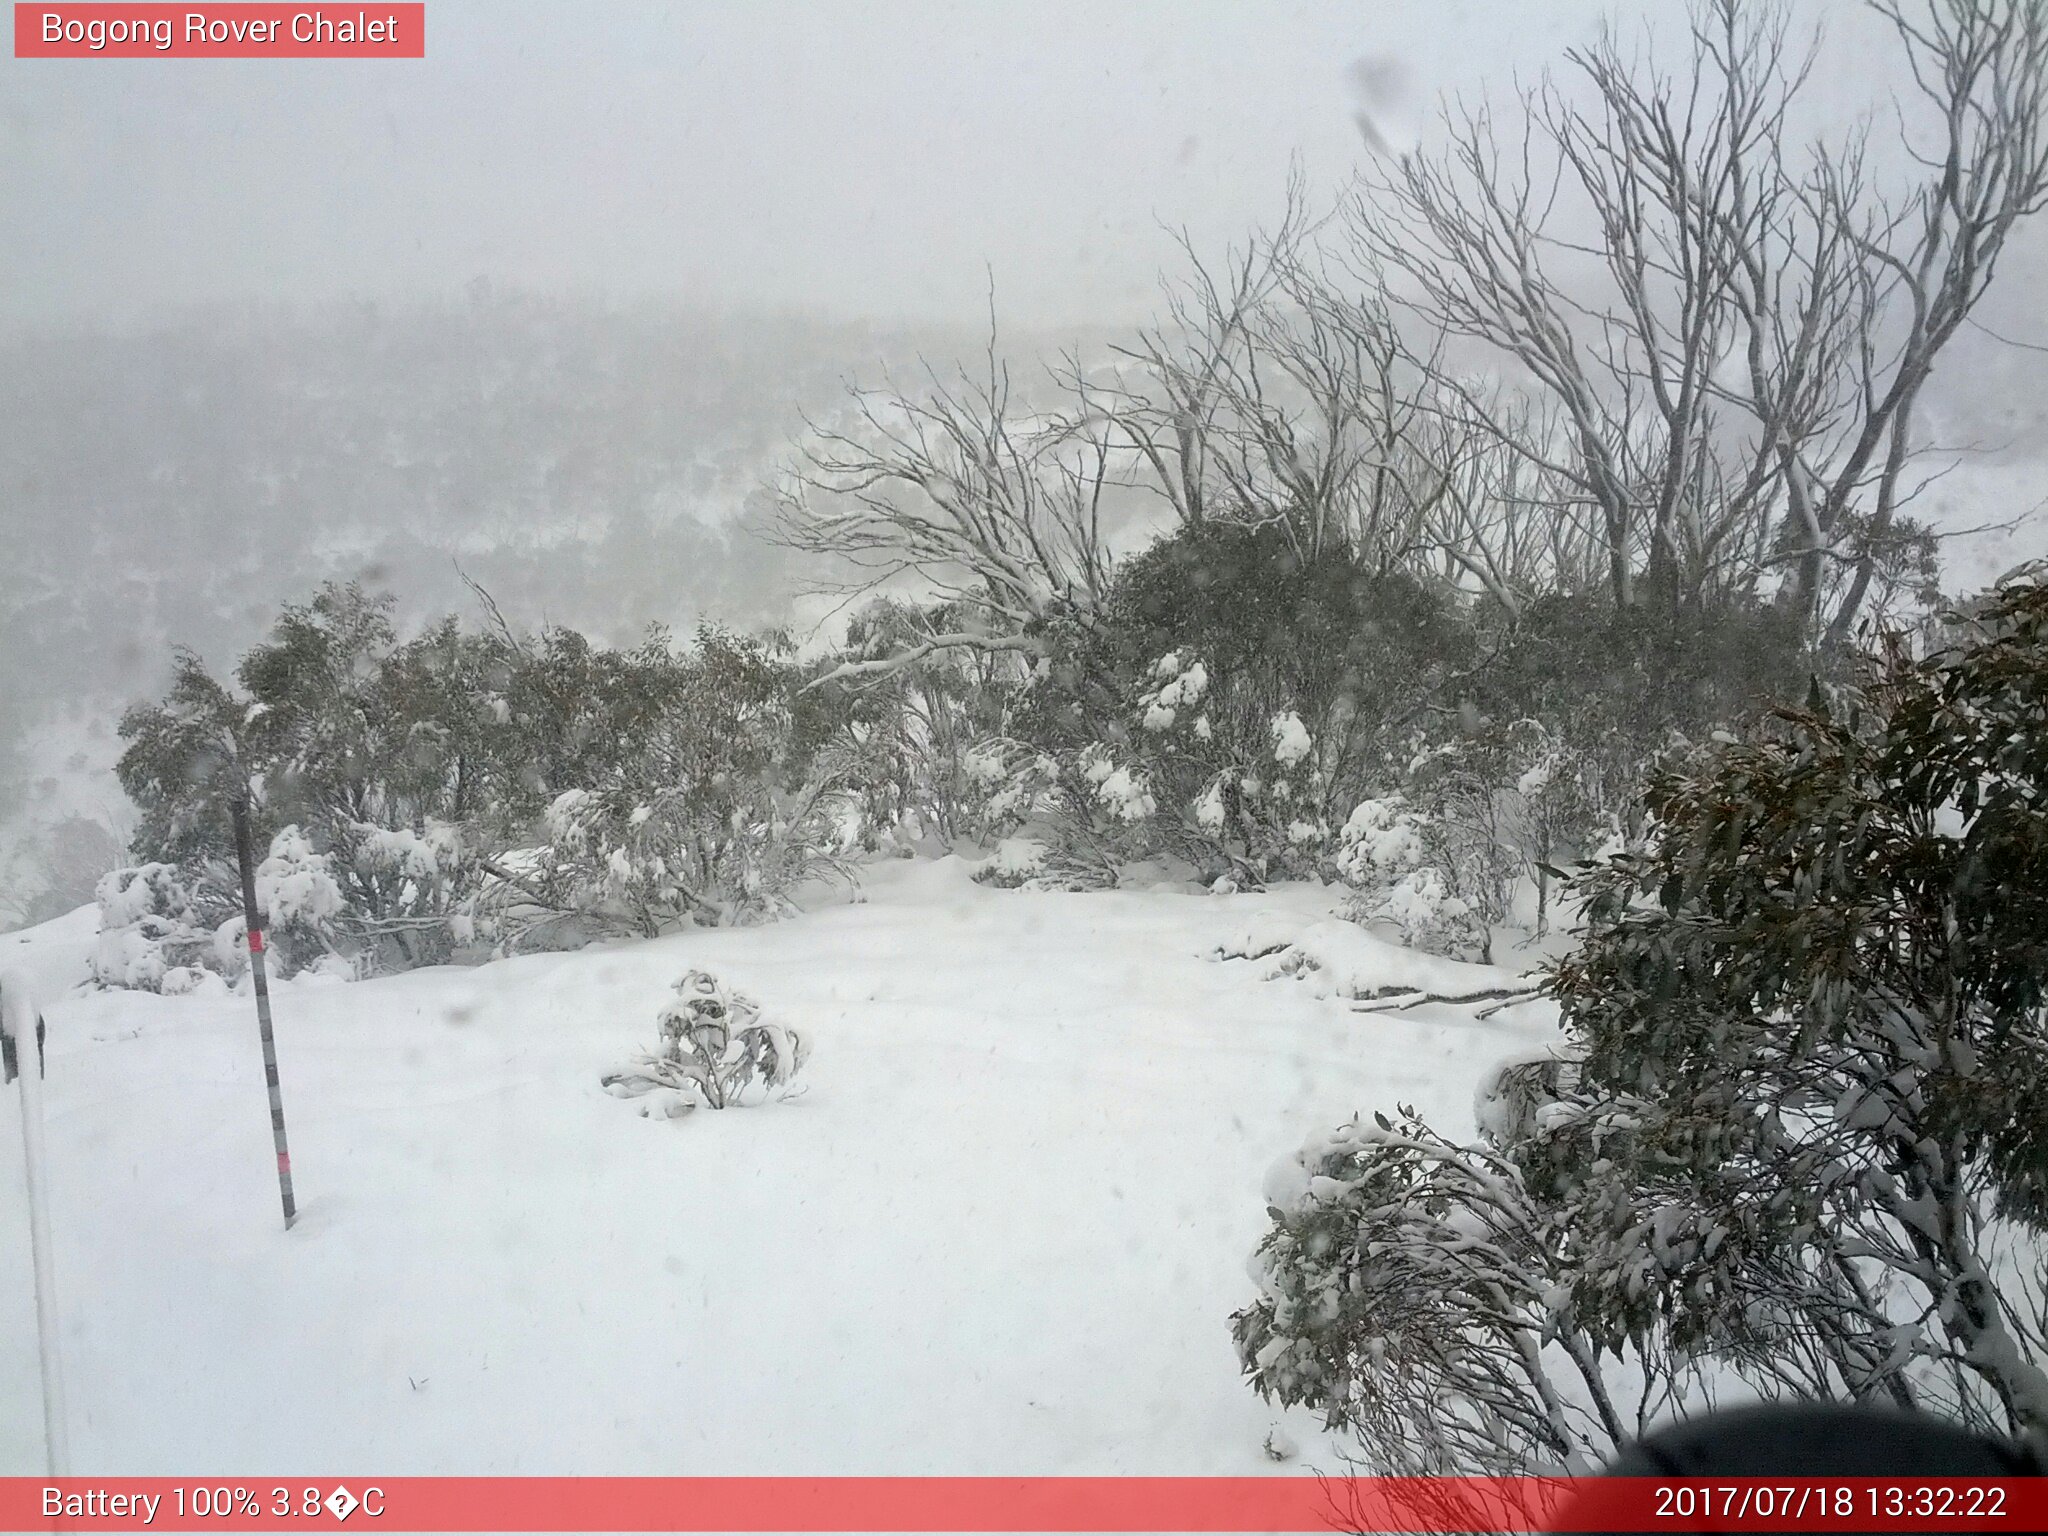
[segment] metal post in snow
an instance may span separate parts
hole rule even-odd
[[[296,1213],[267,982],[264,934],[256,904],[255,877],[247,801],[237,800],[232,813],[244,902],[248,949],[259,1024],[281,1200],[287,1230],[292,1225]]]
[[[48,1190],[43,1141],[42,1081],[44,1068],[41,1016],[27,979],[16,972],[0,978],[0,1036],[5,1036],[7,1069],[18,1074],[21,1083],[22,1125],[29,1203],[31,1248],[46,1439],[46,1463],[51,1479],[68,1476],[68,1437],[59,1346],[52,1243],[48,1217]]]

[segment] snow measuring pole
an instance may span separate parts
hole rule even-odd
[[[285,1223],[288,1230],[295,1219],[295,1205],[266,974],[264,934],[256,902],[255,875],[247,800],[237,799],[232,812],[245,911],[247,942],[260,1031],[279,1186]]]
[[[27,978],[18,972],[0,976],[0,1043],[4,1043],[5,1075],[20,1078],[23,1138],[29,1200],[30,1238],[46,1439],[46,1465],[52,1479],[68,1475],[68,1435],[60,1359],[52,1243],[48,1215],[48,1187],[43,1140],[42,1082],[44,1066],[41,1016]]]

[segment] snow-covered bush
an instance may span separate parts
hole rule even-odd
[[[1486,909],[1467,899],[1458,882],[1470,865],[1459,857],[1470,845],[1438,812],[1413,805],[1399,794],[1359,802],[1341,830],[1333,863],[1340,878],[1356,892],[1350,914],[1359,921],[1386,920],[1398,926],[1406,943],[1424,951],[1460,958],[1487,958],[1490,932]]]
[[[1556,971],[1566,1026],[1584,1046],[1586,1095],[1640,1094],[1649,1107],[1618,1166],[1693,1229],[1796,1270],[1832,1270],[1837,1251],[1857,1253],[1867,1288],[1891,1294],[1890,1311],[1860,1331],[1864,1374],[1889,1388],[1910,1362],[1930,1372],[1904,1389],[1964,1422],[2009,1433],[2048,1430],[2048,1343],[2031,1300],[2008,1292],[1994,1253],[2048,1232],[2048,1043],[2041,934],[2048,931],[2048,588],[2031,575],[2002,589],[1952,645],[1921,661],[1886,642],[1853,688],[1664,764],[1645,793],[1651,834],[1643,850],[1606,861],[1581,881],[1589,937]],[[1682,1316],[1699,1312],[1681,1266],[1663,1296]],[[1671,1171],[1704,1164],[1719,1177],[1676,1181]]]
[[[1490,963],[1490,928],[1472,905],[1455,891],[1441,868],[1426,865],[1411,870],[1397,882],[1364,905],[1365,913],[1394,922],[1409,945],[1429,953]]]
[[[1297,712],[1290,709],[1275,714],[1269,723],[1269,734],[1273,759],[1284,768],[1295,768],[1307,760],[1313,749],[1312,738]]]
[[[992,789],[989,759],[981,749],[1001,732],[1004,700],[1018,687],[1024,664],[1014,653],[985,653],[968,646],[927,648],[929,635],[984,630],[994,619],[982,605],[958,599],[925,606],[882,597],[850,617],[844,650],[819,662],[817,676],[799,693],[798,731],[838,750],[852,761],[849,785],[860,819],[859,845],[864,848],[990,836],[981,815]]]
[[[514,921],[505,935],[514,948],[583,940],[612,932],[648,936],[687,927],[743,924],[772,920],[793,912],[792,893],[804,880],[840,873],[844,869],[837,798],[829,784],[808,784],[786,797],[762,785],[711,785],[688,781],[674,785],[615,784],[600,790],[572,789],[557,797],[543,820],[548,842],[529,856],[527,876],[503,890],[515,907],[541,897],[541,907]]]
[[[218,866],[182,870],[168,863],[155,862],[107,873],[96,886],[100,926],[90,964],[93,980],[104,987],[177,992],[191,990],[199,972],[237,976],[244,962],[241,947],[243,928],[240,899],[230,871]]]
[[[1346,883],[1362,889],[1389,887],[1426,862],[1427,854],[1423,831],[1423,817],[1398,794],[1362,801],[1354,808],[1341,831],[1334,866]]]
[[[244,801],[265,858],[258,891],[285,966],[340,954],[356,972],[399,969],[448,959],[471,920],[489,827],[502,833],[518,820],[519,754],[540,752],[547,735],[511,718],[501,691],[516,647],[502,638],[462,635],[451,619],[401,644],[390,620],[391,599],[330,583],[307,605],[286,605],[265,641],[246,653],[235,673],[244,693],[214,679],[194,655],[179,653],[171,691],[161,703],[137,705],[123,716],[120,780],[142,811],[137,852],[185,868],[233,860],[229,807]]]
[[[1504,734],[1504,775],[1514,773],[1506,817],[1513,845],[1527,873],[1534,878],[1537,894],[1536,932],[1540,937],[1547,929],[1552,889],[1560,865],[1578,856],[1592,854],[1600,837],[1612,830],[1613,818],[1601,795],[1601,779],[1597,765],[1587,750],[1547,723],[1532,718],[1516,721]]]
[[[1470,650],[1470,634],[1448,595],[1405,574],[1364,565],[1340,541],[1309,549],[1277,523],[1251,528],[1218,520],[1176,532],[1131,560],[1120,573],[1110,612],[1128,679],[1121,749],[1143,769],[1157,808],[1158,835],[1205,872],[1238,886],[1321,874],[1343,815],[1374,784],[1388,781],[1394,752],[1446,676]]]
[[[1142,730],[1157,735],[1183,725],[1198,740],[1213,740],[1214,730],[1204,706],[1209,686],[1208,668],[1202,660],[1174,650],[1155,660],[1150,669],[1151,684],[1139,697]]]
[[[1328,1425],[1355,1435],[1371,1470],[1382,1475],[1519,1475],[1541,1470],[1591,1472],[1639,1430],[1638,1416],[1621,1417],[1608,1399],[1598,1347],[1582,1328],[1561,1272],[1565,1249],[1555,1214],[1530,1193],[1513,1161],[1488,1147],[1459,1147],[1440,1138],[1404,1107],[1396,1121],[1379,1114],[1317,1137],[1270,1172],[1264,1189],[1273,1225],[1250,1264],[1258,1298],[1232,1318],[1234,1339],[1254,1388],[1266,1399],[1316,1409]],[[1647,1401],[1663,1402],[1671,1385],[1668,1361],[1649,1358]]]
[[[913,615],[890,609],[880,630],[862,622],[859,645],[817,681],[845,693],[846,732],[882,753],[879,804],[910,801],[903,789],[934,770],[915,765],[920,753],[950,768],[955,789],[948,827],[989,847],[1020,834],[1047,848],[1042,883],[1111,884],[1127,864],[1159,860],[1241,888],[1321,873],[1344,809],[1449,667],[1468,650],[1447,597],[1404,575],[1363,568],[1338,544],[1308,556],[1282,531],[1215,524],[1169,536],[1116,570],[1112,591],[1049,606],[1021,636],[996,636],[1002,616],[971,592],[963,606]]]
[[[674,984],[675,997],[659,1014],[660,1050],[637,1056],[630,1065],[602,1079],[602,1086],[615,1097],[648,1099],[641,1112],[653,1118],[674,1118],[702,1105],[716,1110],[756,1101],[787,1086],[808,1057],[804,1037],[763,1017],[758,1003],[749,995],[729,988],[708,972],[692,969]]]
[[[961,792],[959,798],[959,826],[966,834],[991,844],[1057,811],[1061,806],[1059,762],[1050,754],[1011,738],[992,736],[975,743],[963,756]]]
[[[1892,644],[1867,661],[1862,685],[1665,763],[1646,792],[1648,837],[1579,877],[1586,932],[1547,984],[1562,1007],[1562,1047],[1505,1065],[1480,1094],[1477,1144],[1453,1145],[1408,1113],[1318,1139],[1268,1185],[1273,1224],[1254,1265],[1260,1296],[1233,1321],[1246,1369],[1266,1394],[1313,1405],[1357,1435],[1365,1462],[1379,1472],[1513,1472],[1589,1464],[1718,1377],[1767,1396],[1868,1400],[1931,1412],[1979,1431],[2015,1436],[2048,1432],[2048,1354],[2035,1277],[2005,1256],[2039,1253],[2048,1218],[2048,1053],[2042,934],[2048,931],[2048,587],[2028,579],[2004,588],[1940,654],[1916,661]],[[1392,817],[1365,818],[1388,844]]]
[[[1105,760],[1102,775],[1095,783],[1095,797],[1106,813],[1117,821],[1128,824],[1143,822],[1154,815],[1158,808],[1150,783],[1143,770],[1130,764],[1115,765]]]
[[[1536,720],[1519,720],[1502,729],[1483,723],[1434,744],[1424,743],[1407,764],[1401,791],[1358,802],[1339,834],[1331,863],[1338,878],[1358,892],[1354,917],[1395,921],[1410,944],[1436,953],[1490,960],[1492,930],[1508,917],[1521,882],[1535,882],[1539,933],[1546,923],[1555,865],[1586,851],[1598,825],[1598,804],[1583,755],[1557,733]]]
[[[575,943],[606,934],[653,935],[680,927],[765,921],[793,911],[793,892],[807,879],[843,873],[859,815],[851,780],[859,764],[835,747],[805,752],[791,729],[794,675],[781,646],[703,628],[692,651],[650,658],[648,716],[593,782],[557,793],[540,822],[541,845],[521,853],[517,870],[497,860],[488,908],[502,943],[514,948]]]
[[[1080,787],[1078,812],[1094,820],[1095,841],[1113,862],[1164,855],[1184,861],[1207,881],[1227,877],[1236,888],[1277,876],[1311,874],[1328,847],[1326,780],[1308,728],[1294,709],[1277,710],[1256,729],[1219,735],[1209,709],[1217,675],[1202,657],[1186,649],[1165,652],[1142,668],[1126,721],[1108,739],[1088,742],[1072,755],[1067,772]]]
[[[1024,886],[1045,875],[1050,850],[1045,843],[1029,837],[1011,836],[1000,840],[987,859],[975,868],[974,877],[980,883],[1007,888]]]
[[[97,892],[100,922],[91,969],[99,985],[180,994],[202,989],[208,974],[234,982],[247,970],[246,927],[236,872],[220,863],[198,862],[185,868],[157,862],[113,872],[101,879]],[[354,974],[352,937],[345,931],[345,908],[328,856],[315,850],[303,831],[294,825],[280,830],[255,872],[258,909],[266,915],[269,965],[280,979],[314,966],[339,961],[344,972]]]
[[[1512,629],[1493,638],[1494,658],[1477,684],[1483,711],[1502,721],[1540,720],[1577,758],[1574,768],[1600,817],[1630,814],[1651,764],[1676,736],[1700,740],[1717,728],[1736,728],[1773,704],[1798,697],[1813,661],[1794,613],[1766,597],[1730,597],[1719,603],[1670,605],[1653,602],[1618,609],[1597,592],[1541,593],[1525,605]]]
[[[1203,659],[1184,651],[1165,653],[1144,667],[1124,720],[1110,722],[1103,735],[1050,751],[1010,739],[980,743],[967,758],[967,777],[980,788],[979,825],[996,838],[1024,830],[1047,851],[1042,870],[1027,883],[1087,889],[1113,884],[1122,865],[1163,856],[1207,880],[1228,876],[1238,886],[1314,871],[1331,841],[1324,816],[1325,784],[1311,734],[1296,711],[1278,710],[1250,737],[1244,753],[1218,738],[1205,707],[1213,674]]]
[[[966,752],[958,826],[992,850],[975,871],[976,880],[997,886],[1073,890],[1098,889],[1116,885],[1117,871],[1133,849],[1148,847],[1154,810],[1144,778],[1105,744],[1088,742],[1076,750],[1054,753],[1012,737],[990,736]]]
[[[340,906],[327,920],[328,952],[347,955],[360,972],[376,973],[442,963],[478,939],[487,854],[478,829],[427,818],[421,828],[392,828],[358,820],[335,825],[326,862]]]
[[[391,600],[330,584],[307,606],[290,605],[238,668],[243,698],[182,655],[171,696],[126,715],[121,780],[144,811],[138,848],[172,850],[176,866],[229,858],[227,806],[246,798],[257,836],[275,840],[259,881],[285,966],[336,956],[358,974],[445,962],[474,945],[560,944],[616,932],[651,933],[688,923],[750,921],[787,911],[793,887],[878,839],[871,814],[886,799],[875,754],[809,703],[787,638],[740,636],[706,625],[682,648],[657,628],[632,650],[605,649],[560,626],[520,636],[495,613],[485,634],[465,634],[452,618],[401,644],[390,618]]]
[[[1426,867],[1434,872],[1436,891],[1465,908],[1455,921],[1468,927],[1473,958],[1491,961],[1491,933],[1511,912],[1515,885],[1527,868],[1520,830],[1521,803],[1513,787],[1515,764],[1497,733],[1459,734],[1426,747],[1409,763],[1403,791],[1420,813]],[[1435,893],[1424,893],[1425,906]]]
[[[254,871],[257,906],[265,921],[270,969],[280,978],[315,969],[328,977],[366,975],[441,960],[475,935],[471,919],[478,863],[452,828],[431,827],[422,835],[356,824],[342,847],[324,847],[309,830],[294,824],[279,829]],[[202,972],[236,981],[246,968],[245,931],[238,878],[231,866],[201,859],[182,868],[161,862],[115,872],[102,880],[98,893],[101,923],[93,974],[103,985],[175,992],[194,990]]]
[[[266,921],[266,943],[280,974],[288,973],[328,955],[340,952],[346,943],[339,926],[345,915],[344,899],[329,855],[315,850],[310,839],[297,825],[282,828],[273,839],[268,853],[255,869],[257,908]]]

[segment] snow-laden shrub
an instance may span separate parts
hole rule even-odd
[[[1510,913],[1518,885],[1534,880],[1539,933],[1545,927],[1555,866],[1587,850],[1602,822],[1601,809],[1587,756],[1539,720],[1523,719],[1502,727],[1480,720],[1443,739],[1421,742],[1406,764],[1400,791],[1359,802],[1338,835],[1331,863],[1337,876],[1360,893],[1352,908],[1360,919],[1384,918],[1398,924],[1411,945],[1441,954],[1489,960],[1492,932]]]
[[[1893,641],[1865,660],[1861,685],[1664,763],[1647,788],[1644,838],[1580,874],[1584,933],[1545,983],[1563,1015],[1559,1048],[1503,1064],[1479,1095],[1477,1143],[1451,1144],[1406,1110],[1318,1138],[1268,1182],[1271,1228],[1253,1265],[1260,1295],[1232,1321],[1245,1367],[1262,1393],[1314,1406],[1354,1434],[1372,1472],[1517,1473],[1584,1466],[1731,1378],[1759,1396],[1884,1402],[2013,1439],[2048,1434],[2048,1352],[2035,1278],[2009,1256],[2038,1256],[2048,1217],[2048,1040],[2043,1040],[2043,933],[2048,931],[2048,587],[2031,580],[2003,588],[1940,653],[1916,660]]]
[[[962,795],[959,824],[992,848],[992,856],[976,867],[975,878],[987,884],[1035,889],[1084,890],[1115,886],[1118,870],[1134,847],[1143,846],[1153,809],[1143,777],[1131,771],[1106,744],[1092,743],[1060,755],[1008,737],[992,737],[976,744],[966,755],[968,791]]]
[[[686,927],[744,924],[772,920],[793,912],[793,890],[806,880],[844,872],[839,799],[824,785],[814,784],[787,798],[758,785],[740,802],[722,805],[699,784],[664,786],[625,785],[565,791],[550,805],[543,822],[549,842],[526,857],[527,873],[501,887],[496,916],[513,948],[588,939],[606,934],[650,936]]]
[[[1271,718],[1269,729],[1273,757],[1282,767],[1293,768],[1305,761],[1313,750],[1312,738],[1298,713],[1290,709],[1278,713]]]
[[[210,865],[188,870],[161,861],[104,874],[95,889],[100,925],[89,967],[94,981],[103,987],[179,992],[192,990],[201,971],[237,976],[244,961],[241,950],[242,920],[239,897],[227,870]]]
[[[803,675],[785,638],[743,638],[706,625],[683,647],[657,629],[632,650],[609,650],[560,627],[520,636],[498,619],[486,634],[465,634],[452,618],[401,644],[386,597],[329,585],[308,606],[287,605],[266,641],[243,656],[235,690],[183,655],[169,697],[125,716],[121,781],[143,812],[137,847],[179,868],[229,856],[227,807],[247,798],[259,837],[296,830],[291,847],[273,850],[279,908],[271,917],[285,965],[337,954],[364,973],[444,962],[479,939],[504,942],[655,931],[669,922],[745,920],[785,909],[788,889],[827,855],[881,844],[874,815],[901,818],[902,796],[871,780],[902,755],[873,741],[873,720],[852,721],[839,740],[822,720],[798,717]],[[109,953],[109,969],[154,974],[154,961]]]
[[[1544,934],[1548,922],[1552,885],[1558,866],[1577,855],[1596,853],[1595,842],[1614,820],[1601,795],[1600,774],[1592,755],[1554,728],[1537,719],[1522,719],[1505,732],[1509,772],[1514,772],[1509,815],[1518,854],[1537,885],[1537,935]]]
[[[1199,739],[1206,740],[1213,738],[1213,726],[1203,708],[1210,684],[1207,666],[1200,658],[1184,658],[1180,652],[1170,652],[1156,660],[1150,669],[1151,686],[1140,696],[1139,705],[1142,729],[1155,734],[1182,725]]]
[[[92,977],[100,986],[182,994],[201,990],[206,974],[235,981],[246,970],[245,923],[233,872],[221,865],[204,864],[185,869],[159,862],[111,872],[100,880],[96,893],[101,923],[91,962]],[[273,932],[273,967],[281,978],[324,950],[315,940],[310,956],[303,942],[335,907],[331,880],[294,829],[285,830],[273,854],[259,865],[259,903],[270,897],[287,915]]]
[[[1117,820],[1126,823],[1141,822],[1153,816],[1158,808],[1148,780],[1141,770],[1134,769],[1132,765],[1125,764],[1111,768],[1096,785],[1096,797],[1106,811]]]
[[[758,1003],[751,996],[728,987],[706,971],[692,969],[674,984],[675,997],[659,1014],[660,1050],[637,1056],[630,1065],[601,1079],[603,1088],[617,1098],[646,1098],[641,1113],[653,1118],[675,1118],[700,1106],[719,1109],[755,1102],[787,1086],[805,1062],[809,1050],[802,1036],[763,1017]]]
[[[156,988],[161,994],[168,996],[190,995],[201,996],[226,995],[229,989],[228,984],[220,974],[193,966],[173,967],[165,972]]]
[[[1490,947],[1488,929],[1470,903],[1454,892],[1442,870],[1426,866],[1411,871],[1367,906],[1371,913],[1396,923],[1410,947],[1455,958],[1488,960]]]
[[[346,907],[330,856],[315,849],[309,837],[297,825],[281,828],[255,871],[257,908],[267,922],[266,941],[279,975],[288,974],[342,949],[345,941],[339,927]]]
[[[973,802],[989,793],[988,761],[974,761],[976,747],[1003,728],[1004,703],[1020,682],[1026,663],[1019,653],[984,654],[969,646],[929,646],[932,635],[982,633],[1000,622],[983,604],[966,597],[926,605],[879,597],[850,616],[844,649],[808,662],[795,699],[795,733],[801,741],[831,748],[853,760],[847,786],[861,822],[857,843],[863,851],[950,844],[957,838],[983,839]]]
[[[323,849],[309,830],[292,824],[278,830],[254,872],[257,905],[266,925],[268,966],[279,979],[304,972],[344,978],[438,960],[472,936],[467,897],[451,901],[450,892],[473,890],[472,862],[452,828],[430,827],[425,834],[401,833],[357,823],[346,847]],[[158,862],[111,873],[99,885],[100,930],[92,970],[101,985],[181,993],[203,990],[205,974],[236,982],[246,970],[246,927],[236,872],[218,861],[196,861],[186,868]]]
[[[1314,734],[1297,707],[1285,707],[1247,720],[1241,700],[1219,729],[1214,705],[1229,692],[1230,677],[1190,650],[1179,649],[1160,656],[1148,666],[1133,709],[1129,743],[1118,764],[1125,777],[1105,784],[1104,799],[1120,812],[1129,807],[1162,821],[1154,840],[1193,863],[1209,879],[1226,878],[1234,888],[1276,877],[1314,875],[1330,850],[1329,776]]]
[[[1258,1297],[1231,1320],[1244,1370],[1261,1396],[1286,1405],[1306,1405],[1358,1439],[1370,1470],[1385,1475],[1521,1475],[1540,1470],[1590,1472],[1634,1431],[1600,1410],[1587,1387],[1604,1387],[1595,1350],[1580,1326],[1560,1270],[1563,1252],[1555,1218],[1531,1192],[1511,1160],[1485,1147],[1460,1147],[1438,1137],[1404,1108],[1397,1121],[1378,1114],[1318,1136],[1268,1174],[1265,1191],[1272,1226],[1250,1263]],[[1668,1373],[1652,1369],[1650,1397],[1670,1383]]]
[[[1335,866],[1347,883],[1360,888],[1391,885],[1426,861],[1422,816],[1398,794],[1362,801],[1354,808],[1341,831]]]
[[[421,828],[392,828],[354,819],[336,823],[325,863],[341,906],[326,918],[321,935],[325,952],[347,956],[358,973],[372,974],[443,963],[479,938],[478,923],[488,857],[470,829],[428,817]]]
[[[1253,888],[1270,877],[1313,875],[1330,847],[1329,779],[1314,729],[1300,707],[1266,708],[1255,718],[1242,718],[1248,697],[1240,690],[1225,730],[1213,711],[1225,681],[1211,662],[1189,646],[1136,662],[1124,657],[1089,677],[1085,703],[1072,698],[1073,680],[1055,689],[1036,671],[1021,684],[1005,723],[1020,734],[981,739],[962,757],[966,827],[987,844],[1025,833],[1047,848],[1046,869],[1028,883],[1091,888],[1115,884],[1123,867],[1163,858],[1209,881],[1220,876]]]
[[[1019,734],[985,737],[962,755],[963,827],[989,846],[1010,835],[1026,835],[1046,849],[1045,868],[1021,883],[1071,889],[1115,885],[1124,866],[1163,859],[1208,881],[1221,876],[1253,888],[1272,876],[1312,874],[1328,848],[1327,779],[1311,728],[1299,709],[1272,710],[1222,731],[1212,712],[1221,685],[1215,667],[1194,649],[1180,647],[1133,665],[1127,658],[1091,677],[1085,706],[1035,672],[1022,683],[1004,723]]]
[[[980,883],[1007,888],[1023,886],[1045,875],[1050,850],[1044,842],[1025,836],[1010,836],[999,841],[989,857],[975,868],[973,877]]]
[[[607,935],[651,936],[681,927],[759,922],[793,912],[796,890],[812,878],[846,874],[846,855],[866,840],[859,774],[867,760],[841,742],[821,744],[795,728],[799,680],[784,641],[736,636],[707,626],[698,631],[693,649],[677,652],[651,642],[639,664],[646,695],[635,733],[584,783],[558,790],[540,818],[540,844],[492,863],[487,909],[502,945],[515,949],[572,944]]]
[[[1418,949],[1458,958],[1484,958],[1489,945],[1486,917],[1458,888],[1458,843],[1440,819],[1397,794],[1359,803],[1340,832],[1334,864],[1340,878],[1356,892],[1350,914],[1359,921],[1386,920],[1398,926],[1405,942]]]
[[[963,756],[963,788],[959,798],[958,818],[963,831],[992,843],[1059,809],[1061,766],[1052,755],[1007,737],[990,737],[976,743]]]

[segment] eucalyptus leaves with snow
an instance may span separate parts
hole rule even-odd
[[[675,998],[663,1008],[659,1020],[662,1048],[656,1053],[638,1055],[632,1064],[603,1078],[602,1086],[616,1098],[647,1098],[641,1113],[652,1118],[677,1118],[702,1104],[715,1110],[757,1102],[786,1087],[807,1058],[808,1046],[800,1034],[763,1018],[758,1001],[728,986],[709,973],[693,968],[674,984]]]

